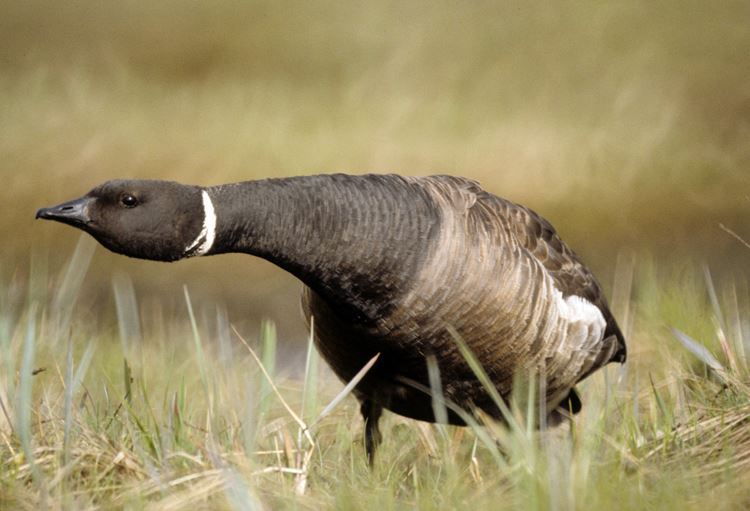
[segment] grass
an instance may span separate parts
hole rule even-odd
[[[749,503],[750,395],[747,352],[750,335],[749,296],[746,280],[714,281],[709,269],[685,267],[671,271],[631,258],[619,259],[614,306],[628,331],[630,358],[624,369],[612,366],[582,384],[584,409],[571,425],[539,432],[535,430],[534,386],[519,389],[509,410],[510,427],[482,418],[470,428],[431,425],[385,414],[385,439],[372,472],[367,468],[358,407],[348,391],[325,370],[311,346],[299,375],[285,374],[275,361],[278,334],[268,322],[257,335],[234,328],[225,311],[193,303],[186,287],[182,312],[149,317],[130,282],[122,276],[113,283],[116,315],[94,327],[80,301],[87,292],[86,272],[93,242],[84,238],[59,277],[39,268],[28,283],[6,276],[0,297],[0,509],[68,508],[187,509],[446,509],[703,509],[739,509]],[[439,375],[431,369],[431,387],[439,388]]]

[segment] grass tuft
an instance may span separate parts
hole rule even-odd
[[[300,377],[282,376],[276,346],[283,341],[269,322],[255,339],[244,336],[226,311],[218,310],[215,323],[184,289],[185,307],[146,321],[134,289],[123,278],[115,282],[112,319],[91,326],[85,304],[86,284],[80,284],[67,320],[67,342],[58,342],[59,314],[52,313],[69,269],[59,277],[33,276],[21,291],[6,284],[0,287],[2,350],[0,358],[0,508],[34,508],[52,503],[66,508],[111,507],[170,509],[318,509],[322,508],[519,509],[699,509],[720,500],[727,509],[741,507],[748,501],[750,450],[750,395],[746,342],[750,317],[750,297],[742,280],[716,281],[700,266],[671,273],[650,263],[623,258],[616,272],[616,307],[627,311],[630,355],[627,372],[610,366],[580,384],[584,409],[570,424],[538,430],[540,384],[532,379],[516,386],[510,403],[501,402],[506,424],[471,414],[442,396],[439,369],[429,361],[430,387],[406,381],[432,397],[436,416],[457,412],[469,423],[467,428],[419,423],[387,413],[383,419],[384,439],[374,469],[370,471],[362,445],[362,421],[351,391],[378,359],[369,360],[353,380],[341,386],[320,363],[310,336]],[[43,277],[51,294],[41,301],[27,299]],[[480,380],[487,380],[470,350],[461,350]]]

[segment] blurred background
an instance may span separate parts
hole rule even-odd
[[[750,252],[719,225],[750,239],[750,1],[710,3],[686,0],[609,2],[590,0],[551,2],[361,1],[337,2],[175,1],[2,1],[0,7],[0,218],[0,279],[23,280],[33,263],[59,273],[80,238],[75,230],[58,224],[34,222],[34,210],[81,195],[105,179],[130,177],[164,179],[207,185],[266,177],[335,172],[449,173],[479,180],[487,190],[532,207],[551,221],[610,289],[618,254],[630,254],[671,267],[706,262],[716,271],[740,273],[747,268]],[[228,308],[231,321],[250,327],[265,317],[276,320],[282,340],[305,336],[298,303],[299,283],[268,263],[247,256],[231,255],[169,264],[130,260],[98,248],[84,285],[93,320],[113,314],[112,277],[130,276],[143,307],[184,311],[183,283],[204,310],[218,303]]]

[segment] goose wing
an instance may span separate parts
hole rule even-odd
[[[550,223],[533,211],[523,206],[498,198],[494,199],[499,202],[509,220],[518,243],[541,263],[565,298],[569,296],[578,296],[595,305],[601,312],[606,322],[604,340],[613,344],[605,355],[606,360],[600,360],[601,366],[611,361],[624,362],[626,357],[626,349],[624,337],[610,310],[604,293],[597,279],[583,263],[578,255],[564,243]]]
[[[485,191],[477,181],[451,176],[430,176],[444,187],[451,188],[454,200],[460,208],[471,207],[474,203],[479,202],[496,211],[499,217],[506,222],[518,243],[525,250],[542,265],[564,297],[577,296],[595,305],[601,312],[606,322],[606,326],[603,340],[606,346],[581,379],[597,368],[611,361],[624,362],[627,354],[624,337],[609,308],[606,298],[599,282],[574,251],[565,244],[551,224],[545,219],[530,209]]]

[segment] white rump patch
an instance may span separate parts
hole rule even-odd
[[[556,306],[561,317],[565,318],[568,322],[580,322],[593,325],[599,323],[603,329],[606,323],[602,314],[599,308],[584,298],[572,294],[565,299],[559,290],[555,289]]]
[[[606,322],[601,311],[598,307],[582,297],[572,295],[565,298],[559,290],[555,289],[555,300],[558,313],[560,318],[567,322],[567,344],[585,352],[590,350],[602,340],[606,326]]]
[[[204,214],[204,218],[201,231],[192,243],[185,248],[185,257],[203,256],[211,249],[215,239],[217,218],[215,212],[213,204],[209,195],[204,189],[202,192],[202,199]]]

